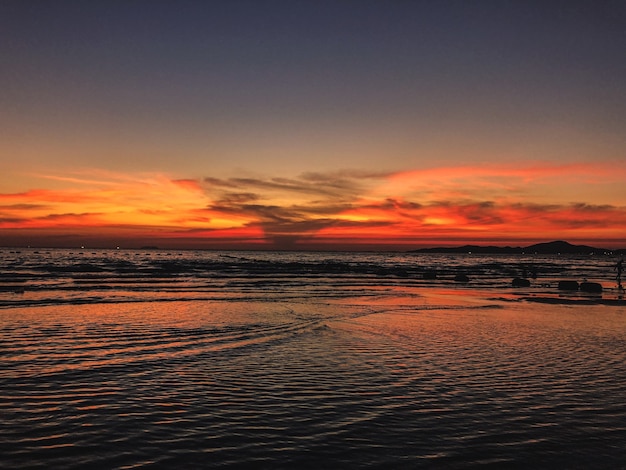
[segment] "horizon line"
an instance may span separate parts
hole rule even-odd
[[[615,252],[626,251],[626,246],[618,247],[598,246],[593,242],[571,242],[560,239],[535,242],[528,244],[516,244],[508,242],[496,243],[492,241],[486,242],[459,242],[459,244],[410,244],[406,243],[398,244],[362,243],[364,244],[346,243],[329,244],[319,243],[308,243],[297,246],[279,246],[267,243],[252,244],[246,243],[239,244],[235,243],[224,246],[169,245],[161,246],[157,244],[143,244],[136,246],[121,244],[106,244],[86,245],[62,244],[56,245],[36,244],[24,245],[18,244],[0,245],[1,250],[9,249],[54,250],[58,249],[71,250],[117,250],[140,251],[250,251],[317,252],[407,252],[423,250],[451,250],[469,247],[505,249],[526,249],[538,245],[556,243],[565,243],[575,247],[584,247],[592,248],[603,254]]]

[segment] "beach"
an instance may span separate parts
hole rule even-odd
[[[418,257],[406,254],[228,253],[133,251],[71,252],[67,250],[5,250],[0,313],[2,355],[0,372],[2,428],[0,461],[2,468],[620,468],[626,460],[626,306],[611,281],[610,259],[565,257]],[[555,282],[563,278],[596,280],[606,287],[602,295],[557,291]],[[511,278],[530,266],[540,271],[528,289],[512,289]],[[463,270],[471,280],[459,285],[453,276]],[[435,279],[422,273],[437,271]]]

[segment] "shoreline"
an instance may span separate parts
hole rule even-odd
[[[491,288],[482,286],[459,286],[451,284],[447,286],[422,285],[406,286],[383,286],[383,290],[373,290],[366,292],[354,292],[352,296],[344,292],[336,296],[310,297],[302,297],[300,293],[286,291],[282,293],[248,293],[248,295],[228,295],[223,292],[208,292],[198,295],[188,292],[168,297],[155,298],[150,296],[144,298],[136,297],[91,296],[83,298],[56,298],[34,299],[24,298],[25,293],[12,293],[6,298],[0,300],[0,311],[15,309],[46,307],[64,307],[78,305],[97,307],[102,306],[140,304],[156,305],[160,304],[204,302],[229,304],[254,302],[271,303],[334,304],[366,303],[379,306],[387,304],[391,307],[400,303],[407,306],[414,306],[418,311],[424,305],[422,301],[427,300],[429,305],[452,306],[456,308],[465,306],[476,308],[476,302],[484,303],[517,304],[524,302],[555,305],[582,306],[599,305],[619,307],[626,307],[626,295],[615,290],[606,291],[602,294],[593,294],[542,289],[535,292],[528,288],[521,290],[510,287]]]

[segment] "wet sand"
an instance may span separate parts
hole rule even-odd
[[[512,295],[494,297],[493,292],[468,288],[424,289],[383,287],[347,297],[297,297],[257,300],[181,301],[23,307],[0,310],[3,351],[0,383],[3,392],[0,403],[5,431],[0,441],[1,461],[6,468],[172,468],[227,468],[466,468],[470,467],[545,468],[619,468],[626,459],[626,404],[626,308],[594,301],[555,298],[529,301]]]

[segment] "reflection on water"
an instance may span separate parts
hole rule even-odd
[[[224,264],[211,280],[207,270],[187,261],[165,290],[137,283],[109,288],[114,300],[95,300],[94,286],[83,290],[72,287],[77,265],[72,263],[70,279],[56,273],[56,288],[42,287],[30,297],[13,299],[7,291],[0,313],[0,468],[458,468],[624,468],[626,450],[626,306],[604,305],[574,296],[575,304],[555,303],[559,295],[540,294],[552,304],[523,300],[534,293],[500,289],[497,281],[478,280],[480,286],[458,287],[442,278],[426,286],[422,280],[373,272],[374,263],[366,260],[353,269],[345,258],[326,262],[325,272],[310,259],[298,262],[297,269],[308,266],[308,275],[294,276],[295,267],[282,260],[275,275],[267,263],[256,260],[256,271],[234,262],[231,275]],[[43,287],[42,260],[27,266],[34,278],[27,285]],[[376,265],[398,269],[398,259]],[[11,276],[28,271],[25,267],[13,270]],[[65,294],[79,302],[64,302]]]
[[[473,255],[424,255],[401,253],[320,253],[298,252],[215,252],[193,251],[189,252],[105,250],[97,252],[76,252],[62,249],[49,251],[27,250],[14,251],[3,249],[0,253],[0,307],[93,303],[196,300],[257,299],[298,297],[352,297],[359,294],[370,295],[403,288],[414,289],[418,287],[494,289],[501,293],[540,298],[595,299],[614,301],[618,295],[614,269],[615,261],[611,256],[545,256],[535,255],[495,256]],[[599,295],[558,289],[560,280],[579,282],[586,280],[600,284],[605,292]],[[529,288],[511,289],[512,278],[532,275]],[[457,274],[467,275],[470,280],[468,284],[455,282]]]
[[[285,303],[249,302],[195,302],[25,308],[2,311],[2,369],[3,463],[11,468],[149,467],[236,467],[244,464],[262,468],[318,467],[323,464],[341,468],[426,467],[464,468],[469,465],[485,466],[612,468],[624,464],[626,451],[622,443],[626,434],[626,312],[620,307],[595,306],[582,309],[556,305],[491,303],[479,309],[471,298],[466,308],[425,301],[421,310],[407,297],[387,305],[362,302]]]

